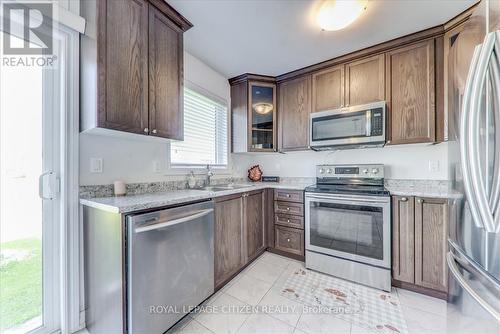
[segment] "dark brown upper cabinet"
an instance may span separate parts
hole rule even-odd
[[[309,116],[311,112],[311,76],[304,76],[295,79],[279,83],[278,86],[279,97],[278,101],[279,119],[279,146],[281,151],[307,150],[309,147]]]
[[[232,153],[253,152],[277,152],[277,117],[276,84],[274,78],[264,76],[248,75],[244,75],[230,80],[231,90],[232,141]]]
[[[345,65],[345,107],[369,103],[372,102],[385,100],[385,61],[384,63],[385,55],[383,54],[377,55],[350,62]]]
[[[85,35],[81,37],[81,131],[99,128],[183,140],[183,105],[182,101],[183,77],[183,32],[192,26],[188,21],[163,1],[155,0],[101,0],[99,1],[83,1],[81,5],[82,15],[86,18],[88,26]]]
[[[312,77],[312,112],[316,112],[340,108],[344,106],[344,65],[337,65],[313,74]]]
[[[183,31],[154,6],[150,6],[149,15],[149,128],[152,135],[179,140],[183,139],[183,38]]]
[[[388,144],[403,144],[429,142],[435,142],[436,124],[435,111],[436,107],[435,74],[435,39],[425,41],[393,50],[387,53],[386,76],[387,84],[388,106],[390,119]]]

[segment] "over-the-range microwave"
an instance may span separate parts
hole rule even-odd
[[[314,150],[326,150],[359,147],[363,147],[384,146],[386,139],[386,105],[385,101],[381,101],[374,103],[312,113],[310,115],[310,147]]]

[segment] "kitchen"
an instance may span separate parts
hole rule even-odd
[[[500,2],[495,0],[429,1],[322,0],[310,1],[67,0],[67,5],[57,4],[59,24],[75,27],[74,55],[73,93],[68,89],[77,117],[69,119],[70,134],[61,149],[70,163],[43,173],[37,185],[44,209],[57,202],[61,215],[59,247],[64,250],[58,276],[63,287],[57,308],[43,306],[40,327],[27,327],[31,320],[6,329],[6,333],[42,332],[89,333],[500,333],[500,223],[499,104]],[[57,248],[52,254],[44,235],[44,253],[57,257]],[[43,302],[52,296],[44,285]]]

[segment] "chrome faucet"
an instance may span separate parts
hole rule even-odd
[[[207,174],[206,172],[205,186],[210,186],[211,182],[211,177],[215,175],[211,169],[209,164],[207,164],[206,166]]]

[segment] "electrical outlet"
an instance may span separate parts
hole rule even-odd
[[[102,173],[103,171],[103,159],[101,158],[90,158],[90,172],[93,173]]]
[[[429,162],[429,167],[428,167],[430,172],[439,172],[440,168],[439,163],[439,161],[435,161],[431,160]]]

